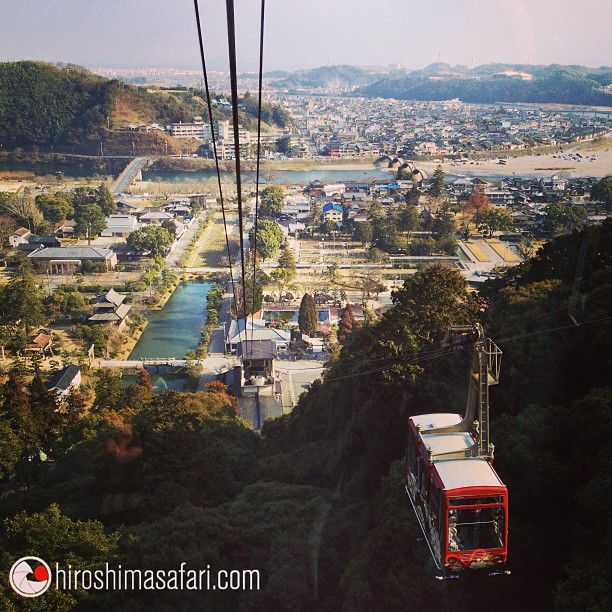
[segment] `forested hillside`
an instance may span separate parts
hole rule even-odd
[[[99,152],[100,141],[108,144],[108,152],[131,154],[133,149],[131,140],[139,140],[138,152],[173,150],[166,147],[169,136],[161,131],[146,133],[125,132],[126,126],[156,123],[163,128],[172,122],[192,122],[195,116],[208,117],[208,110],[204,92],[196,89],[180,89],[167,91],[159,88],[143,88],[100,77],[79,66],[69,65],[61,68],[41,62],[24,61],[20,62],[0,63],[0,140],[4,151],[19,148],[30,150],[36,148],[43,152],[59,151],[77,153],[91,153],[93,144]],[[285,110],[267,103],[262,109],[262,116],[269,124],[284,127],[291,119]],[[250,129],[258,112],[252,97],[245,95],[239,121]],[[214,109],[213,119],[230,119],[230,109],[218,107]]]
[[[342,349],[330,362],[323,383],[316,383],[291,414],[265,424],[262,436],[255,435],[236,415],[233,400],[218,383],[197,394],[170,392],[154,397],[146,376],[126,390],[110,372],[98,374],[95,405],[86,415],[75,401],[61,423],[38,384],[26,383],[18,372],[3,387],[0,414],[0,525],[0,571],[6,571],[17,556],[32,554],[80,568],[121,563],[124,567],[177,568],[184,560],[190,567],[255,568],[262,572],[262,591],[77,593],[59,594],[51,589],[37,600],[45,610],[145,609],[150,610],[386,610],[468,611],[484,603],[497,610],[607,610],[610,606],[610,497],[612,441],[612,222],[551,241],[533,258],[484,287],[487,309],[456,271],[435,265],[410,277],[394,295],[395,306],[379,320],[349,331]],[[468,382],[469,351],[441,355],[437,349],[448,324],[478,320],[504,352],[501,383],[492,390],[492,440],[495,444],[495,467],[510,488],[509,576],[439,581],[403,490],[406,420],[409,415],[463,410]],[[0,609],[19,610],[14,594],[1,582]],[[38,459],[39,447],[55,461],[52,470]]]
[[[612,93],[601,88],[610,84],[612,77],[612,71],[608,69],[589,70],[578,66],[550,66],[546,67],[493,65],[483,66],[473,69],[436,64],[423,70],[401,75],[396,74],[360,88],[355,92],[361,95],[421,100],[445,100],[457,98],[465,102],[481,103],[512,102],[612,106]],[[533,76],[533,80],[523,80],[505,77],[502,72],[524,70]]]
[[[96,138],[112,110],[113,100],[119,84],[91,74],[77,67],[59,69],[41,62],[0,63],[0,140],[6,149],[20,146],[74,144]]]

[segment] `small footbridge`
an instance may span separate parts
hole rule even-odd
[[[146,358],[135,360],[100,360],[99,365],[100,368],[141,369],[146,367],[157,366],[184,367],[187,362],[183,359],[176,359],[172,356],[167,358]]]

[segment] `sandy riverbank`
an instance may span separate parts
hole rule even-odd
[[[537,155],[513,155],[513,151],[501,155],[506,159],[506,164],[499,164],[499,156],[489,159],[471,160],[466,163],[460,163],[452,160],[432,161],[418,161],[413,164],[420,170],[424,170],[427,175],[431,176],[439,164],[447,174],[473,176],[488,176],[501,178],[515,174],[519,175],[548,176],[555,174],[562,174],[569,177],[580,177],[587,176],[602,177],[612,174],[612,137],[601,143],[585,142],[562,148],[564,153],[554,152]],[[333,168],[335,170],[353,170],[360,171],[377,167],[373,163],[351,162],[321,165],[313,163],[307,166],[304,162],[304,168],[312,170]],[[582,157],[580,161],[566,158],[578,152]],[[395,175],[395,169],[388,169],[391,175]]]
[[[602,177],[612,174],[612,139],[609,148],[601,148],[591,143],[584,143],[567,148],[563,147],[563,153],[550,153],[538,155],[512,156],[512,152],[505,156],[506,164],[500,164],[498,158],[477,160],[461,163],[450,161],[445,161],[441,163],[443,170],[448,174],[472,176],[486,176],[503,178],[514,174],[524,176],[550,176],[554,174],[560,174],[567,177],[583,177],[587,176]],[[438,164],[434,162],[418,162],[417,166],[431,176]],[[579,153],[582,157],[580,161],[573,159],[568,159],[569,155]],[[596,159],[592,160],[593,155]]]

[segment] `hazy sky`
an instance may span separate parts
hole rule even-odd
[[[409,68],[421,68],[437,60],[453,64],[479,64],[491,62],[581,64],[591,66],[612,65],[612,0],[266,0],[265,70],[296,69],[343,63],[356,65],[400,63]],[[0,61],[27,59],[70,62],[92,67],[170,67],[199,68],[199,61],[193,0],[2,0],[0,23]],[[200,0],[200,11],[203,18],[207,61],[210,68],[227,69],[227,31],[224,0]],[[256,0],[236,0],[238,70],[254,70],[257,66],[260,1]]]

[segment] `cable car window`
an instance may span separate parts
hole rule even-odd
[[[499,548],[503,546],[504,534],[504,514],[502,508],[475,508],[473,509],[449,510],[448,531],[449,529],[448,546],[449,551],[471,550],[493,548]]]
[[[431,483],[430,494],[431,518],[439,537],[442,535],[441,522],[439,518],[441,515],[441,494],[440,490],[436,488],[433,483]]]
[[[413,477],[416,478],[417,472],[416,449],[414,439],[410,435],[408,443],[408,468]]]
[[[490,496],[492,497],[474,498],[454,498],[449,500],[450,506],[480,506],[490,504],[503,504],[503,496]]]

